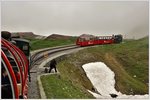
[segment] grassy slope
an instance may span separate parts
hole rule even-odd
[[[73,37],[67,40],[63,39],[55,40],[50,39],[52,40],[47,40],[35,39],[28,38],[26,39],[30,40],[31,48],[31,50],[35,50],[44,48],[58,46],[70,44],[74,44],[76,39],[76,38]]]
[[[127,94],[143,94],[148,93],[148,85],[147,87],[148,79],[148,38],[144,38],[144,39],[127,42],[121,43],[123,44],[106,45],[102,45],[95,47],[82,50],[76,53],[69,56],[63,61],[59,63],[58,67],[63,76],[68,79],[72,80],[72,81],[89,89],[93,88],[92,87],[89,82],[85,82],[84,73],[81,67],[83,64],[97,61],[101,61],[105,63],[109,67],[116,73],[116,88],[117,90]],[[133,76],[137,75],[136,76],[136,77]],[[69,77],[68,75],[69,73]]]
[[[111,70],[115,72],[116,85],[115,83],[115,85],[117,90],[123,93],[128,94],[143,94],[148,93],[148,44],[148,38],[143,38],[145,39],[131,41],[127,41],[123,43],[119,44],[105,45],[99,45],[99,46],[86,49],[80,51],[69,55],[61,61],[59,63],[57,67],[61,74],[60,74],[62,79],[66,80],[71,81],[73,85],[78,87],[85,91],[88,89],[92,91],[94,91],[93,87],[91,83],[87,78],[85,73],[82,68],[82,65],[87,63],[101,61],[105,63]],[[133,76],[137,75],[136,76],[136,77]]]
[[[148,79],[148,38],[144,38],[144,39],[133,41],[128,42],[114,46],[109,47],[109,46],[104,47],[103,50],[105,51],[104,62],[116,73],[116,77],[115,77],[117,81],[116,85],[116,89],[121,91],[122,93],[131,94],[143,94],[148,93],[148,85],[147,87]]]
[[[46,90],[46,94],[47,98],[52,99],[54,98],[57,99],[55,98],[60,99],[70,99],[75,98],[77,99],[82,98],[86,99],[87,98],[93,98],[93,96],[87,93],[78,87],[74,86],[71,81],[67,80],[65,80],[58,75],[54,74],[52,75],[42,76],[41,80],[43,84],[44,90],[45,92]]]

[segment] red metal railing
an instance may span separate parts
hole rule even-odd
[[[22,87],[21,91],[22,89],[21,94],[23,96],[25,95],[28,94],[23,92],[27,90],[26,87],[27,89],[26,85],[27,86],[28,67],[29,63],[26,57],[22,51],[14,45],[6,40],[4,39],[1,40],[2,46],[3,46],[8,49],[9,52],[11,53],[15,60],[17,64],[18,69],[19,67],[21,78],[21,83]],[[9,61],[7,57],[4,59],[7,59],[7,64]],[[11,66],[11,68],[12,68],[11,64],[9,62],[9,66]],[[4,53],[3,51],[3,55],[7,56],[4,54]],[[17,92],[14,93],[17,95]],[[13,71],[13,69],[11,69],[12,71]]]
[[[12,91],[16,99],[20,98],[19,97],[19,91],[18,90],[16,78],[14,72],[10,63],[9,62],[9,61],[3,51],[1,51],[1,55],[2,59],[7,67],[5,68],[8,70],[10,77],[11,75],[11,80],[10,80],[12,83],[13,88]],[[7,95],[7,94],[6,93],[6,95]]]

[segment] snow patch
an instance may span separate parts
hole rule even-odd
[[[92,63],[86,64],[82,66],[90,80],[91,80],[92,83],[100,94],[104,96],[110,96],[110,94],[118,94],[118,92],[114,89],[115,83],[114,76],[115,76],[114,72],[112,72],[104,63],[98,62],[94,62],[96,63]]]
[[[97,98],[113,98],[109,95],[111,94],[115,94],[119,96],[116,97],[121,99],[122,98],[126,99],[127,98],[132,98],[136,99],[134,98],[139,99],[137,98],[144,99],[148,99],[149,97],[149,95],[148,94],[144,95],[126,95],[121,93],[115,90],[117,89],[113,88],[115,87],[115,78],[114,80],[115,75],[113,71],[112,71],[102,62],[93,62],[95,63],[91,63],[85,64],[82,66],[86,73],[88,78],[89,78],[94,87],[101,95],[100,95],[89,90],[88,90],[91,94]]]

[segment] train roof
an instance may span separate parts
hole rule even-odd
[[[25,39],[19,38],[12,38],[12,40],[16,41],[20,41],[29,43],[30,41]]]
[[[88,34],[87,34],[83,34],[78,37],[83,38],[92,38],[96,36]]]

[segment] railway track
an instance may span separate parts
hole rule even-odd
[[[28,98],[33,99],[40,99],[40,94],[37,82],[37,77],[42,74],[44,74],[44,70],[40,68],[39,69],[39,65],[47,59],[53,57],[51,56],[56,55],[62,52],[67,52],[75,49],[79,49],[81,48],[75,45],[66,45],[68,46],[64,46],[45,49],[43,51],[43,49],[36,52],[35,51],[33,55],[32,53],[31,59],[31,63],[30,72],[31,72],[29,76],[29,81],[30,81],[28,85],[29,85],[28,92]],[[48,57],[45,57],[46,56]]]
[[[30,69],[31,69],[35,66],[33,65],[37,65],[40,64],[41,61],[45,59],[43,58],[47,58],[52,54],[63,51],[68,50],[75,49],[76,48],[80,48],[78,46],[74,45],[65,45],[67,46],[62,46],[51,48],[46,49],[38,51],[39,52],[34,53],[31,57],[31,65]]]

